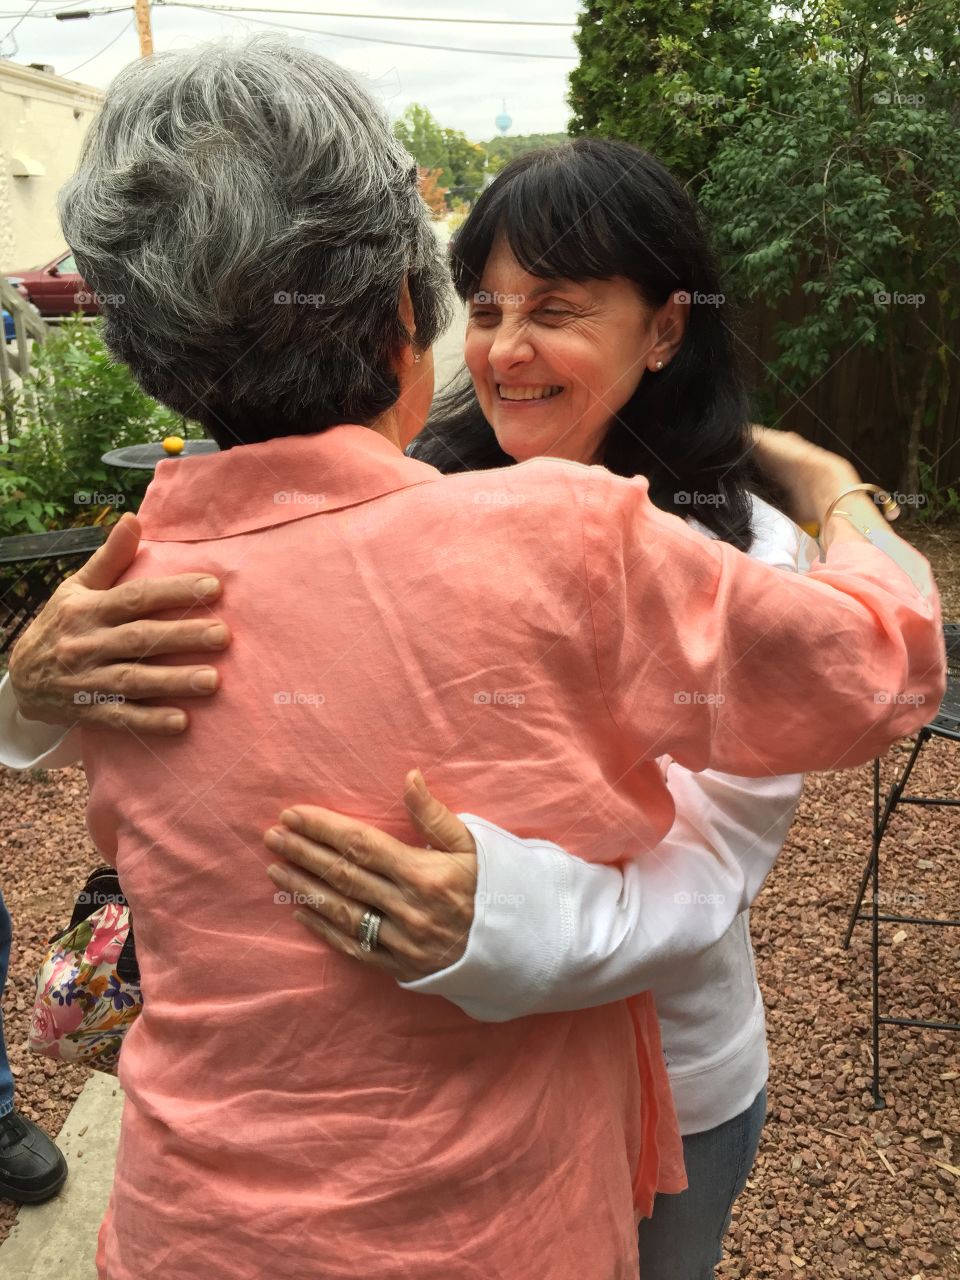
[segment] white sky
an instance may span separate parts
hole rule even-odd
[[[155,50],[182,48],[206,40],[287,26],[308,28],[288,33],[296,40],[353,70],[365,79],[393,117],[414,101],[424,103],[444,126],[460,129],[478,141],[496,135],[495,120],[504,98],[513,122],[510,134],[565,130],[568,121],[567,76],[577,62],[571,27],[532,27],[397,21],[396,15],[517,19],[575,23],[579,5],[576,0],[524,0],[523,6],[492,0],[492,7],[453,0],[261,0],[234,0],[240,7],[257,7],[258,12],[235,17],[157,4],[151,8]],[[0,0],[0,53],[18,63],[52,63],[55,73],[103,88],[120,69],[139,55],[132,9],[66,22],[56,21],[52,15],[67,8],[100,10],[116,8],[126,0]],[[311,16],[310,10],[391,15],[389,20]],[[433,51],[377,42],[387,40],[460,47],[470,52]],[[567,55],[558,61],[535,58],[533,54]],[[521,55],[504,57],[472,50],[490,50]],[[9,36],[20,15],[30,11]]]

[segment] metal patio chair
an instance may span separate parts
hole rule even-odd
[[[864,869],[856,901],[850,916],[843,946],[848,950],[856,923],[866,920],[871,922],[873,1091],[874,1109],[881,1109],[886,1105],[880,1093],[880,1027],[884,1025],[914,1028],[928,1028],[956,1032],[960,1031],[960,1023],[952,1021],[935,1021],[881,1014],[879,990],[879,924],[898,923],[929,927],[960,927],[960,920],[880,912],[880,849],[891,818],[901,804],[953,807],[960,806],[960,799],[940,796],[930,797],[904,794],[914,768],[924,747],[935,737],[960,744],[960,622],[943,625],[948,662],[948,681],[945,696],[937,713],[919,732],[907,762],[889,789],[881,807],[880,759],[873,762],[873,812],[871,852]],[[872,902],[865,913],[863,907],[868,884],[872,879]],[[959,840],[949,852],[955,856],[960,844]]]

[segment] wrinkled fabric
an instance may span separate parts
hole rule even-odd
[[[128,1034],[118,1071],[126,1097],[112,1198],[100,1236],[100,1280],[199,1280],[214,1271],[233,1280],[273,1277],[495,1280],[636,1280],[635,1224],[657,1192],[684,1186],[680,1143],[650,997],[494,1025],[476,1024],[452,1004],[401,990],[391,978],[339,955],[293,920],[294,905],[267,878],[262,832],[292,802],[331,806],[415,842],[401,799],[405,772],[418,764],[434,792],[522,835],[541,835],[592,861],[615,861],[651,847],[670,829],[674,810],[654,758],[666,751],[737,771],[739,710],[733,697],[718,728],[714,705],[675,702],[676,688],[746,690],[747,676],[730,669],[734,653],[759,649],[749,673],[764,695],[799,641],[775,626],[788,602],[778,575],[712,544],[651,507],[644,480],[622,481],[601,469],[548,461],[445,479],[364,428],[347,426],[160,465],[140,513],[145,539],[132,576],[208,569],[223,580],[223,598],[211,609],[233,632],[216,697],[190,704],[190,732],[170,740],[84,729],[90,829],[103,855],[117,867],[136,927],[145,1010]],[[843,685],[913,669],[892,623],[872,666],[839,659],[832,670]],[[932,606],[895,573],[891,596],[870,585],[888,620],[899,609],[924,642]],[[804,767],[811,728],[789,749],[770,728],[755,735],[750,751],[777,773]],[[823,588],[849,637],[866,642],[880,633],[872,612]],[[893,716],[855,715],[841,748],[883,736]],[[865,548],[859,565],[890,579],[888,561]],[[711,598],[730,603],[726,625],[709,611]]]

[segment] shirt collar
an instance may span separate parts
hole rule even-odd
[[[362,503],[411,486],[443,479],[441,473],[428,464],[407,457],[389,441],[370,428],[342,424],[317,434],[279,437],[260,443],[239,446],[214,454],[160,462],[138,514],[145,538],[155,541],[200,541],[231,536]]]

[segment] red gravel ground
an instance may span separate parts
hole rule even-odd
[[[725,1280],[849,1280],[958,1280],[960,1273],[960,1036],[887,1027],[880,1033],[886,1110],[875,1112],[869,1092],[869,925],[858,926],[849,952],[841,950],[843,931],[869,847],[870,771],[863,768],[845,773],[811,776],[783,854],[751,915],[758,970],[767,1003],[771,1062],[769,1113],[758,1162],[737,1207],[720,1276]],[[84,827],[85,778],[77,768],[50,775],[15,774],[0,768],[0,882],[15,922],[15,943],[4,1009],[19,1108],[55,1136],[89,1074],[84,1069],[53,1064],[27,1053],[25,1040],[41,943],[69,919],[74,894],[98,859]],[[960,917],[960,811],[909,806],[897,811],[884,847],[883,890],[895,913]],[[960,1021],[960,935],[955,931],[885,924],[882,928],[881,985],[885,1010],[905,1016]],[[960,529],[909,532],[935,566],[947,619],[960,619]],[[960,797],[960,745],[934,742],[916,769],[913,793]],[[908,745],[894,747],[885,765],[885,780],[906,757]],[[15,1218],[15,1206],[0,1200],[0,1240]]]

